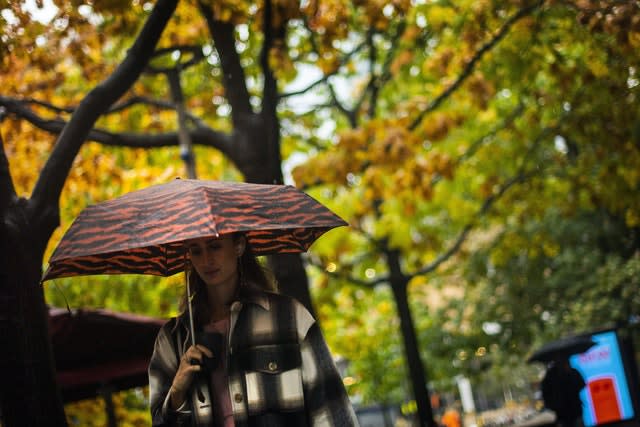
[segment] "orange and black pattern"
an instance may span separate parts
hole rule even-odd
[[[303,252],[321,235],[334,227],[348,225],[342,219],[316,200],[292,186],[255,184],[197,180],[177,179],[168,183],[129,193],[118,198],[88,207],[78,217],[64,236],[52,256],[43,280],[78,275],[136,273],[169,276],[183,270],[184,261],[183,240],[241,232],[246,234],[251,248],[256,255]]]

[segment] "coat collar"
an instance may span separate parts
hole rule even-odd
[[[243,304],[248,303],[257,305],[267,311],[270,311],[270,303],[267,292],[260,288],[256,285],[252,283],[248,283],[240,287],[238,294],[238,296],[234,302],[234,304],[238,303]]]
[[[240,287],[240,288],[235,299],[231,306],[232,311],[239,311],[246,304],[251,304],[256,305],[267,311],[271,311],[271,304],[269,298],[269,292],[264,290],[257,285],[252,283],[247,283]],[[188,311],[180,313],[177,317],[177,323],[182,325],[188,329],[189,322],[188,315]]]

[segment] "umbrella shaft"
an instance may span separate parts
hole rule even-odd
[[[184,269],[187,297],[187,305],[189,320],[189,324],[192,344],[195,345],[195,332],[193,315],[192,302],[192,298],[191,294],[189,277],[190,275],[188,269]]]

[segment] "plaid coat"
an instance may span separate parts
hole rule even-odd
[[[277,426],[349,427],[358,425],[356,417],[317,323],[306,309],[296,300],[282,295],[244,288],[239,297],[231,306],[230,330],[228,348],[229,391],[236,427]],[[211,426],[215,416],[212,412],[211,397],[206,379],[195,379],[186,410],[175,412],[168,407],[168,392],[178,367],[180,358],[190,344],[186,318],[175,318],[166,323],[158,334],[149,367],[150,403],[153,426],[193,425],[198,427]]]

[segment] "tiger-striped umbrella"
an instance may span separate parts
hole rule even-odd
[[[80,275],[132,273],[169,276],[184,270],[184,252],[182,242],[189,239],[221,235],[237,232],[244,232],[255,255],[303,252],[322,234],[335,227],[347,225],[345,221],[316,200],[292,186],[181,179],[177,179],[168,183],[149,187],[117,198],[87,207],[77,218],[63,237],[51,258],[43,280]]]

